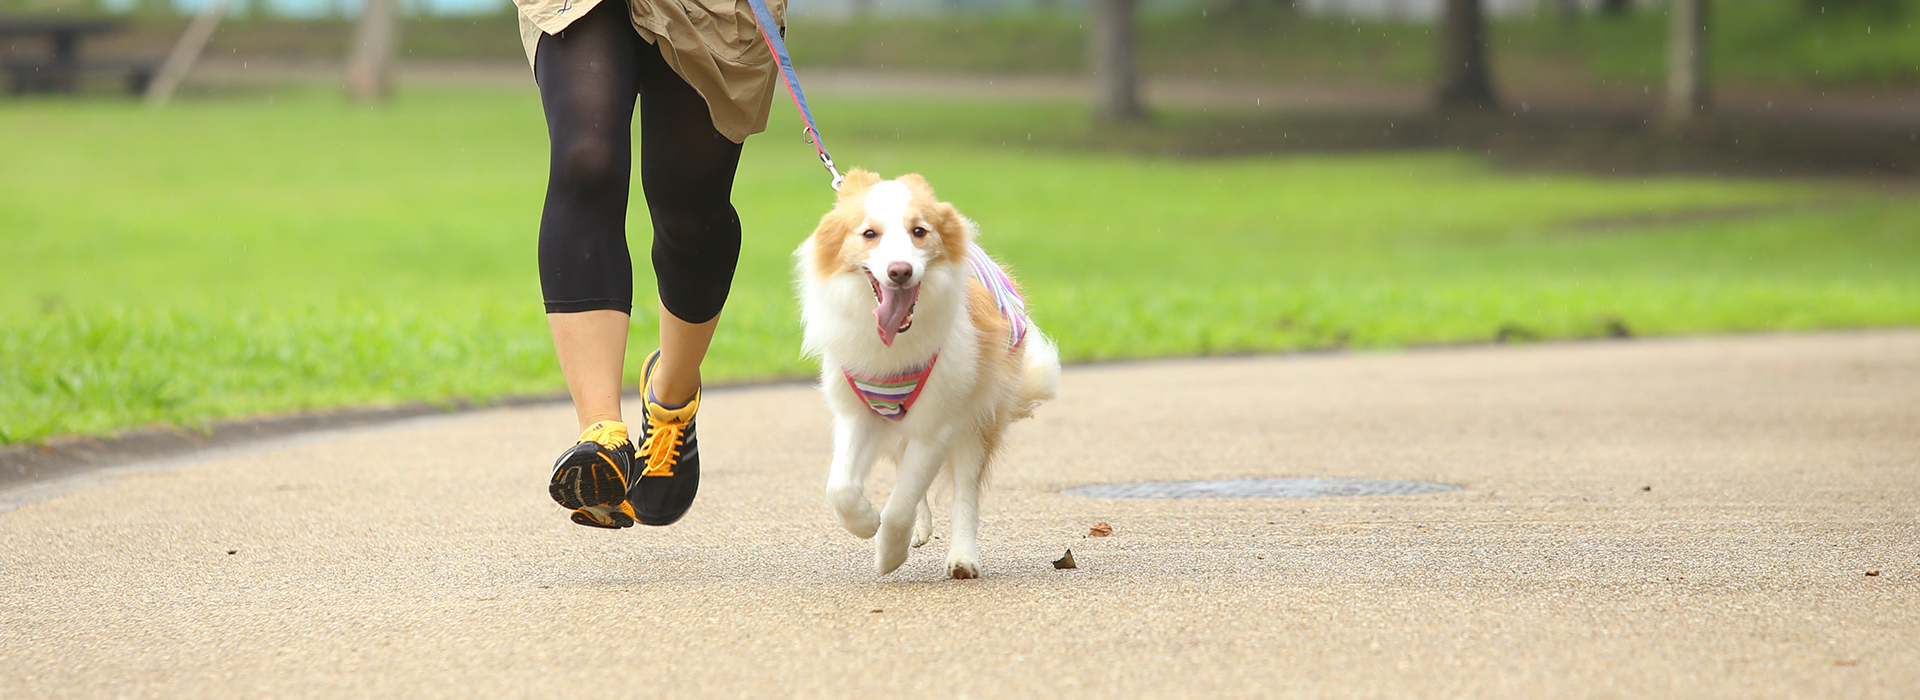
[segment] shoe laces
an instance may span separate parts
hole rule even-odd
[[[687,422],[657,420],[649,414],[648,421],[649,432],[639,449],[639,453],[645,460],[645,466],[641,473],[641,477],[658,476],[673,477],[673,467],[677,464]]]

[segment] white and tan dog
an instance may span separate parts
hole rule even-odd
[[[952,535],[946,566],[950,577],[963,580],[981,575],[976,540],[980,486],[1007,427],[1056,394],[1060,364],[1055,346],[1033,325],[1010,278],[973,243],[977,227],[947,203],[938,201],[924,179],[914,174],[886,182],[868,171],[849,172],[834,208],[796,253],[803,307],[804,349],[822,360],[821,388],[835,417],[834,454],[826,492],[842,526],[858,538],[876,537],[876,573],[890,574],[933,535],[927,492],[938,476],[949,474],[953,482]],[[897,463],[897,480],[882,510],[876,512],[863,491],[871,467],[882,455]]]

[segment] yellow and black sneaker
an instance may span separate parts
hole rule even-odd
[[[661,354],[657,349],[645,361],[641,386],[645,412],[642,437],[635,461],[639,476],[627,494],[641,523],[656,526],[669,525],[681,518],[690,507],[697,492],[699,477],[699,453],[694,421],[700,402],[700,390],[683,406],[669,408],[656,401],[649,382]]]
[[[572,511],[572,520],[580,525],[611,529],[631,527],[638,519],[626,496],[634,477],[634,447],[628,436],[626,424],[616,421],[601,421],[591,425],[581,434],[579,442],[561,455],[554,468],[549,487],[550,496],[563,507]]]

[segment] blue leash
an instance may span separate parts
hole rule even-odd
[[[841,187],[844,177],[837,169],[829,153],[823,146],[785,44],[781,37],[774,19],[764,0],[748,0],[755,14],[759,31],[777,60],[789,92],[804,123],[805,135],[832,178],[831,185],[836,191]]]

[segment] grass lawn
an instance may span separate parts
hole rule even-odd
[[[1496,171],[1475,155],[1440,152],[1186,160],[1070,148],[1089,128],[1074,105],[815,100],[837,158],[891,175],[916,169],[984,228],[984,244],[1026,281],[1035,316],[1071,360],[1282,350],[1605,336],[1623,327],[1639,335],[1920,324],[1920,200],[1871,182],[1607,178]],[[479,400],[562,389],[540,309],[533,246],[545,180],[544,123],[528,89],[408,90],[390,110],[346,109],[334,94],[298,91],[183,103],[156,114],[122,102],[0,101],[0,193],[0,442],[15,443],[159,424],[194,426],[212,418],[407,401]],[[713,383],[804,375],[788,256],[831,202],[824,178],[782,104],[771,133],[750,140],[735,196],[747,230],[741,268],[707,372]],[[636,250],[645,251],[648,230],[637,192],[631,226]],[[651,323],[633,329],[633,357],[653,347]],[[636,291],[650,299],[650,275],[642,274]]]

